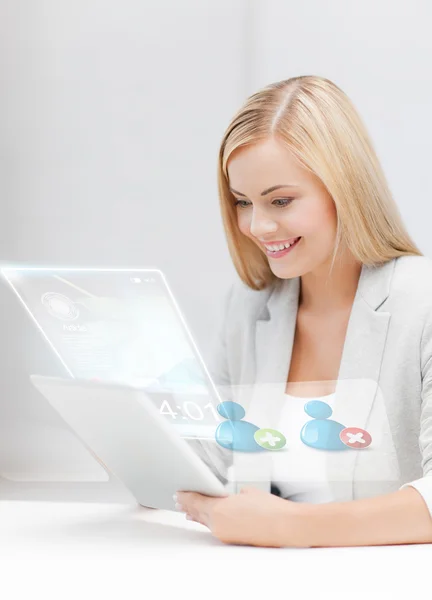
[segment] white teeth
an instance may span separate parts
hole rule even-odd
[[[289,247],[294,244],[296,240],[294,240],[291,244],[287,243],[286,244],[270,245],[266,245],[265,243],[265,247],[270,251],[274,252],[282,250]]]

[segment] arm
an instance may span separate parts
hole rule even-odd
[[[421,543],[432,543],[432,519],[427,506],[421,494],[410,486],[390,494],[348,502],[320,504],[304,504],[298,506],[300,520],[298,534],[301,538],[299,545],[313,547],[383,545]],[[292,529],[291,514],[286,524]],[[291,543],[293,533],[290,532],[287,536]]]
[[[323,547],[387,545],[432,542],[432,520],[426,505],[419,492],[411,487],[387,495],[347,502],[332,502],[324,504],[306,504],[289,501],[254,488],[244,488],[241,493],[224,498],[214,498],[195,493],[177,492],[178,509],[184,511],[194,520],[210,528],[213,534],[225,543],[272,547]]]

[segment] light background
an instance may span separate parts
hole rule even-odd
[[[224,292],[235,274],[227,250],[219,212],[216,181],[216,164],[219,142],[231,117],[248,95],[266,83],[300,74],[317,74],[333,80],[351,97],[369,130],[409,232],[426,255],[431,255],[430,222],[432,214],[430,169],[432,118],[432,39],[428,31],[432,9],[427,1],[364,0],[361,4],[344,0],[290,2],[285,0],[189,0],[176,1],[110,0],[4,0],[0,1],[0,262],[34,265],[152,267],[163,269],[201,350],[207,356]],[[1,382],[0,416],[5,413],[18,426],[32,426],[37,440],[38,427],[62,425],[41,399],[30,395],[22,380],[27,365],[20,365],[22,340],[26,340],[28,325],[20,308],[4,295],[0,320],[2,335],[0,347]],[[28,448],[20,458],[28,462],[35,455]]]

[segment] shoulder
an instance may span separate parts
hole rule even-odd
[[[427,340],[432,339],[432,260],[424,256],[405,255],[395,259],[395,265],[390,287],[390,292],[384,310],[388,310],[392,313],[394,321],[399,328],[405,328],[413,335],[420,330],[421,340]]]
[[[406,255],[399,257],[395,260],[395,267],[391,287],[391,294],[396,294],[403,297],[404,300],[418,303],[423,306],[430,306],[432,310],[432,261],[429,257],[423,256]]]
[[[422,378],[426,373],[426,366],[430,364],[432,356],[432,260],[423,256],[403,256],[396,259],[395,270],[392,285],[392,290],[396,290],[396,298],[403,301],[398,302],[399,312],[410,326],[410,331],[414,331],[416,322],[421,323],[421,339],[420,343],[421,357],[421,366]]]
[[[432,259],[426,256],[404,255],[406,256],[401,256],[396,259],[395,272],[395,279],[402,281],[409,281],[417,285],[427,284],[432,282]]]

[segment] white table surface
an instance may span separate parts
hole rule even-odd
[[[134,504],[112,504],[73,502],[0,501],[0,598],[7,600],[40,598],[62,600],[73,597],[77,600],[115,598],[230,598],[288,598],[321,600],[325,598],[351,600],[374,598],[432,597],[432,545],[413,545],[351,548],[271,549],[226,545],[213,538],[207,528],[189,521],[180,513],[147,509]]]

